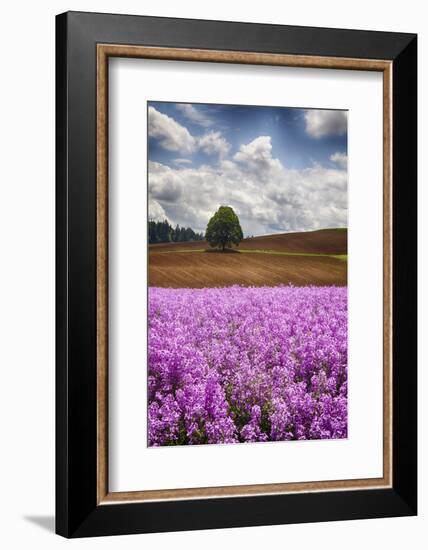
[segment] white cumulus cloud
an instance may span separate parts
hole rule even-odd
[[[150,105],[148,113],[148,132],[150,137],[158,139],[162,147],[168,150],[191,154],[199,150],[210,155],[217,154],[221,157],[225,156],[230,149],[230,145],[220,132],[209,132],[199,137],[194,136],[183,126],[171,117],[158,111]],[[180,158],[173,162],[180,164],[190,163],[192,160]]]
[[[271,136],[259,136],[250,143],[241,145],[240,150],[233,156],[234,160],[238,162],[242,170],[247,171],[253,171],[259,178],[263,179],[267,177],[271,177],[272,172],[279,172],[282,168],[281,162],[277,159],[272,158],[272,151]]]
[[[179,151],[187,153],[192,153],[196,147],[196,143],[195,139],[186,128],[178,123],[172,118],[156,110],[154,107],[150,106],[148,110],[148,130],[149,136],[158,139],[164,148],[171,151]]]
[[[344,169],[348,168],[347,167],[348,158],[346,153],[340,152],[336,152],[330,156],[330,161],[334,162],[336,164],[340,167]]]
[[[306,129],[307,134],[314,138],[318,138],[329,135],[344,135],[347,131],[347,112],[338,110],[321,110],[311,109],[306,111],[304,115],[305,119]]]
[[[183,158],[177,158],[173,160],[174,164],[179,165],[177,166],[188,164],[192,164],[192,160],[191,159]]]
[[[177,110],[181,111],[186,118],[190,120],[190,121],[203,127],[208,127],[213,124],[212,120],[202,112],[191,104],[180,103],[176,105]]]
[[[230,148],[230,146],[226,139],[222,136],[220,132],[210,132],[198,139],[198,146],[201,150],[207,154],[219,154],[221,157],[227,154]]]
[[[167,217],[165,211],[161,205],[155,199],[151,199],[149,200],[148,209],[148,216],[149,220],[160,221],[164,221]],[[171,224],[171,219],[170,222]]]

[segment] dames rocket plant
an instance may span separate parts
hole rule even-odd
[[[235,286],[224,288],[188,289],[149,288],[148,445],[155,446],[326,439],[347,438],[347,287],[243,287]]]

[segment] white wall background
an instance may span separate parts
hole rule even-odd
[[[427,478],[423,467],[420,472],[420,517],[410,518],[253,528],[186,533],[148,535],[67,541],[53,535],[54,491],[54,15],[63,11],[78,10],[333,27],[370,29],[419,33],[420,98],[425,90],[428,24],[424,15],[424,4],[418,0],[408,0],[405,4],[392,0],[346,2],[342,0],[287,2],[268,0],[261,2],[218,0],[214,2],[163,0],[141,2],[133,0],[47,1],[35,2],[8,2],[3,5],[0,21],[1,59],[0,112],[0,361],[0,545],[4,548],[58,548],[70,543],[76,548],[136,548],[144,545],[154,548],[232,548],[238,545],[249,549],[265,547],[356,549],[381,545],[389,550],[406,548],[423,549],[428,527]],[[427,380],[422,368],[426,354],[422,340],[427,295],[420,288],[420,424],[420,465],[426,460],[426,441],[423,437],[428,407],[422,401]],[[419,249],[421,254],[425,244],[426,228],[422,213],[427,211],[426,193],[422,187],[425,171],[423,155],[427,122],[425,105],[421,102],[419,111],[420,129],[420,236]],[[426,277],[425,258],[420,255],[420,282]]]

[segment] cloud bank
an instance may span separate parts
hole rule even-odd
[[[183,163],[176,169],[157,162],[149,162],[149,218],[154,219],[166,218],[172,223],[191,227],[197,231],[205,231],[208,220],[220,205],[231,205],[239,216],[245,236],[292,231],[301,231],[329,227],[342,227],[347,225],[347,173],[343,158],[347,156],[338,152],[329,159],[337,165],[333,169],[316,165],[302,169],[289,169],[282,164],[279,159],[273,158],[271,137],[267,135],[260,136],[248,143],[242,145],[231,159],[221,159],[221,150],[226,150],[226,146],[222,141],[221,135],[214,137],[212,133],[203,146],[199,140],[199,147],[204,147],[220,154],[219,162],[214,165],[203,165],[197,168],[193,168]],[[323,120],[324,128],[340,128],[340,123]],[[173,139],[162,134],[161,139],[168,143],[176,143]]]

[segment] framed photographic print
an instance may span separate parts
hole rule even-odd
[[[417,509],[416,430],[416,35],[406,34],[71,12],[57,16],[57,375],[56,390],[57,488],[56,501],[57,533],[73,537],[414,515]]]

